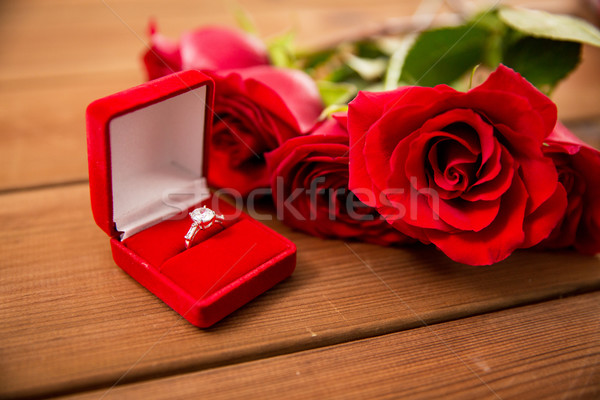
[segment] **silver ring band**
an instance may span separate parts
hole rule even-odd
[[[194,238],[200,230],[204,230],[209,228],[216,223],[222,224],[224,220],[224,216],[216,213],[212,210],[205,206],[195,209],[189,214],[193,222],[190,228],[184,237],[185,241],[185,246],[187,250],[192,243]]]

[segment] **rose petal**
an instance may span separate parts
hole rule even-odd
[[[546,142],[560,144],[571,155],[575,154],[579,151],[581,147],[584,147],[594,151],[598,151],[596,149],[584,142],[576,136],[567,128],[558,120],[554,129],[550,135],[546,138]]]
[[[535,158],[521,158],[517,161],[519,164],[519,173],[525,185],[530,197],[529,199],[527,213],[532,213],[549,199],[555,193],[558,180],[558,175],[551,159],[545,157]]]
[[[558,170],[562,185],[567,191],[567,208],[561,222],[540,246],[553,248],[570,246],[574,246],[578,251],[588,254],[595,254],[600,252],[600,204],[598,200],[600,196],[600,174],[595,172],[600,170],[600,152],[584,144],[563,126],[557,124],[555,131],[548,139],[548,146],[544,146],[544,153],[552,159]]]
[[[278,68],[267,66],[260,66],[236,71],[247,81],[248,96],[268,110],[277,115],[290,125],[296,127],[302,133],[308,132],[316,122],[323,108],[321,98],[315,82],[305,73],[298,70]],[[286,105],[285,110],[281,105]]]
[[[155,22],[151,22],[149,27],[150,33],[150,49],[144,54],[143,59],[149,81],[154,79],[182,70],[181,54],[178,42],[171,40],[158,33]]]
[[[476,162],[478,157],[456,141],[446,139],[437,141],[429,150],[428,160],[431,168],[434,173],[434,181],[438,187],[446,191],[454,191],[459,194],[466,190],[472,180],[473,175],[473,164]],[[440,157],[446,158],[451,155],[450,161],[446,160],[440,161]]]
[[[524,223],[525,238],[520,248],[528,248],[537,244],[548,236],[563,216],[567,205],[567,198],[566,193],[562,185],[557,185],[556,189],[552,196],[532,213],[526,216]]]
[[[321,108],[320,99],[314,95],[317,87],[307,88],[305,79],[311,80],[300,72],[287,71],[267,66],[258,66],[241,70],[219,71],[205,71],[215,82],[215,127],[214,136],[217,146],[213,142],[210,151],[208,177],[209,184],[219,187],[233,188],[245,196],[253,189],[268,186],[270,179],[262,154],[275,148],[287,140],[302,134],[300,128],[304,125],[312,124],[317,121]],[[291,109],[300,98],[304,103],[303,107]],[[292,97],[290,90],[295,90]]]
[[[391,190],[384,191],[386,199],[392,204],[402,204],[406,211],[403,220],[406,224],[416,227],[422,228],[437,229],[448,232],[455,230],[439,216],[439,205],[445,201],[440,201],[435,190],[424,187],[420,189],[411,187],[406,190],[399,191]]]
[[[392,244],[410,241],[407,237],[395,230],[376,214],[374,208],[360,209],[358,214],[350,214],[346,202],[347,196],[352,196],[347,187],[348,179],[348,136],[339,134],[338,127],[327,122],[319,126],[322,131],[317,134],[292,138],[277,149],[266,154],[267,163],[272,172],[272,190],[278,207],[282,206],[284,223],[296,229],[321,237],[335,237],[347,239],[358,239],[380,244]],[[292,203],[293,211],[287,206],[283,206],[282,201],[298,189],[314,189],[310,191],[302,190],[300,194]],[[281,182],[283,177],[283,193],[276,185]],[[322,130],[332,129],[332,135]],[[361,216],[369,219],[357,218]]]
[[[377,171],[386,171],[392,151],[400,140],[420,127],[431,113],[443,108],[443,100],[456,92],[446,87],[427,88],[419,87],[410,87],[387,92],[370,93],[361,91],[349,105],[348,118],[348,128],[350,135],[350,180],[349,184],[351,189],[369,189],[371,196],[360,193],[358,199],[374,207],[373,199],[380,197],[381,193],[380,187],[385,187],[385,177],[377,175]],[[380,136],[377,127],[378,119],[383,120],[390,119],[397,128]],[[432,104],[431,97],[437,98],[441,101]],[[411,106],[404,106],[403,101],[410,101]]]
[[[509,152],[502,146],[498,145],[495,151],[497,155],[490,159],[481,173],[478,181],[460,196],[466,201],[494,200],[500,198],[511,186],[515,168],[513,159]]]
[[[269,177],[266,165],[263,163],[253,163],[251,158],[249,162],[244,163],[235,168],[231,168],[231,158],[228,153],[215,151],[210,153],[210,166],[208,172],[211,185],[233,191],[233,193],[237,192],[242,196],[246,196],[254,189],[269,186]]]
[[[555,125],[557,117],[557,110],[556,106],[553,102],[519,74],[513,70],[501,64],[495,71],[491,73],[484,83],[470,90],[470,93],[474,93],[492,91],[497,91],[511,93],[521,96],[527,100],[535,112],[541,116],[540,120],[542,128],[541,138],[544,138],[551,133]],[[500,107],[502,104],[495,103]],[[478,104],[477,102],[472,104]]]
[[[483,201],[469,202],[458,198],[453,200],[439,202],[439,218],[448,224],[459,230],[478,232],[488,227],[496,218],[500,209],[501,199],[489,201]]]
[[[365,138],[370,127],[368,111],[370,107],[366,107],[366,112],[364,114],[360,111],[362,107],[362,102],[368,103],[367,96],[361,92],[350,104],[348,116],[348,125],[350,148],[349,150],[351,162],[349,164],[349,187],[361,202],[373,207],[377,206],[376,198],[380,196],[380,192],[369,176],[366,167],[366,161],[364,157],[364,150]],[[353,109],[359,110],[355,113],[351,113]],[[368,124],[365,128],[365,123]]]
[[[426,230],[427,237],[448,256],[455,261],[471,265],[489,265],[503,260],[519,247],[524,238],[522,223],[526,206],[527,195],[524,185],[517,179],[502,199],[499,213],[503,218],[497,218],[486,228],[478,232],[467,231],[454,233],[450,235],[443,232],[432,230]]]
[[[588,194],[584,207],[584,211],[582,215],[580,225],[577,232],[576,240],[574,245],[577,250],[583,253],[592,255],[600,252],[600,208],[597,201],[598,197],[592,198]]]
[[[486,162],[492,154],[494,143],[494,136],[493,127],[478,114],[472,110],[459,108],[451,110],[435,116],[426,121],[420,130],[424,132],[435,131],[444,131],[455,135],[464,139],[465,147],[469,148],[472,153],[477,154],[482,153],[482,165]],[[461,96],[461,94],[456,95]]]
[[[392,172],[387,180],[386,184],[391,187],[401,187],[408,188],[407,179],[413,178],[424,187],[433,187],[432,183],[426,175],[426,170],[425,166],[428,158],[426,152],[428,147],[433,140],[442,138],[455,141],[471,152],[475,151],[478,152],[478,148],[472,147],[469,141],[465,139],[443,131],[433,132],[423,132],[420,130],[412,134],[400,143],[394,150],[388,168]],[[442,185],[441,189],[446,190]]]
[[[237,30],[220,27],[203,27],[203,28],[185,33],[181,38],[181,56],[183,69],[218,70],[244,68],[269,64],[266,47],[262,41],[256,37]]]
[[[318,135],[335,136],[342,136],[348,138],[348,132],[346,126],[347,117],[337,116],[337,118],[334,114],[333,118],[326,118],[323,122],[319,123],[315,126],[310,134],[314,136]],[[346,142],[350,141],[346,138]]]

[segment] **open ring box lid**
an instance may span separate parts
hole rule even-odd
[[[209,191],[206,184],[208,149],[205,142],[212,125],[212,106],[214,99],[214,82],[199,71],[190,70],[170,75],[95,101],[87,109],[88,156],[92,209],[95,221],[111,238],[111,246],[114,260],[126,272],[194,325],[208,327],[289,276],[294,271],[296,248],[292,242],[242,212]],[[192,247],[185,249],[184,237],[192,222],[187,213],[204,205],[225,216],[230,225]]]

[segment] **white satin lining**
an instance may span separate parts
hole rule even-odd
[[[109,124],[110,134],[113,216],[117,230],[121,232],[121,238],[124,239],[148,227],[182,213],[191,206],[200,202],[209,196],[205,178],[202,176],[206,90],[204,86],[193,90],[114,118]]]

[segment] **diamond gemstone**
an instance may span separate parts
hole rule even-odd
[[[203,207],[204,208],[199,208],[192,211],[191,216],[191,217],[195,222],[199,223],[204,222],[208,222],[212,221],[215,217],[215,212],[207,208]]]

